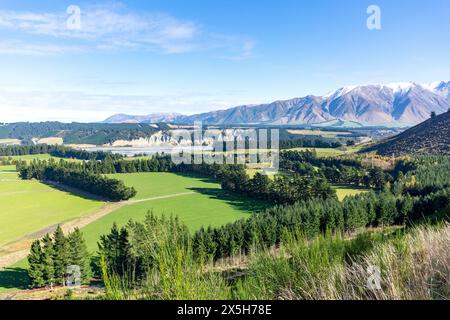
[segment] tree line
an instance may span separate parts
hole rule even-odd
[[[280,168],[284,170],[295,172],[307,176],[322,176],[331,183],[336,184],[348,184],[358,186],[364,186],[370,188],[382,189],[388,183],[393,182],[393,176],[388,172],[383,171],[382,169],[377,167],[371,168],[365,168],[358,159],[340,158],[318,158],[315,150],[307,151],[285,151],[280,154]]]
[[[280,149],[307,148],[339,148],[343,146],[339,141],[336,141],[328,139],[296,139],[294,140],[280,140],[279,144]]]
[[[312,199],[305,201],[300,201],[292,205],[277,206],[260,214],[255,214],[247,220],[242,220],[217,228],[203,228],[195,233],[193,237],[193,248],[199,257],[211,257],[215,259],[248,252],[253,248],[263,247],[267,248],[280,242],[284,231],[302,230],[308,237],[313,237],[326,230],[331,230],[335,232],[351,232],[359,228],[383,226],[410,223],[449,208],[450,202],[450,158],[441,157],[438,162],[436,158],[429,159],[428,165],[422,165],[404,175],[400,174],[398,180],[392,185],[388,184],[382,192],[370,192],[352,197],[347,197],[341,202],[333,198],[323,199]]]
[[[127,200],[136,195],[136,190],[132,187],[128,187],[120,180],[108,178],[102,175],[82,170],[82,166],[73,164],[62,160],[58,163],[52,159],[48,161],[38,161],[34,160],[28,165],[22,163],[17,165],[20,177],[25,180],[35,179],[50,182],[54,182],[79,189],[114,201]]]
[[[8,157],[11,156],[36,155],[37,154],[48,154],[55,157],[76,159],[81,160],[95,160],[99,161],[107,159],[116,160],[122,159],[124,157],[121,155],[103,151],[87,152],[89,151],[75,149],[63,146],[52,145],[42,144],[37,145],[8,146],[0,148],[0,156]]]

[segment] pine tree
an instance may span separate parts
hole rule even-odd
[[[131,272],[134,266],[133,261],[133,256],[131,248],[131,245],[129,241],[129,234],[126,228],[122,228],[120,231],[119,240],[119,248],[120,252],[119,263],[119,274],[125,275],[127,272]]]
[[[54,282],[54,277],[53,256],[54,258],[53,244],[52,240],[49,234],[48,234],[43,238],[42,243],[43,243],[41,260],[43,268],[42,270],[44,282],[47,285],[53,286]]]
[[[64,234],[60,226],[58,226],[54,234],[53,259],[54,266],[55,282],[59,284],[65,285],[66,275],[67,275],[68,259],[68,244]]]
[[[44,267],[42,263],[43,254],[40,241],[36,239],[33,243],[31,247],[30,253],[28,256],[28,263],[29,265],[28,274],[30,278],[32,288],[40,288],[45,286],[44,274],[43,272]]]
[[[82,283],[88,283],[92,273],[91,272],[89,255],[86,243],[80,230],[78,228],[67,237],[68,247],[68,265],[76,265],[80,267],[81,275],[81,279]]]

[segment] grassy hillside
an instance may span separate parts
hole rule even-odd
[[[364,150],[365,151],[376,151],[378,154],[391,156],[393,154],[397,156],[408,154],[425,154],[446,155],[450,155],[450,111],[448,112],[434,117],[394,137],[381,142]]]

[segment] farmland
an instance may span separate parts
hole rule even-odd
[[[339,164],[340,160],[320,159],[324,154],[316,157],[316,161],[304,166],[292,166],[293,159],[307,158],[311,153],[285,155],[285,161],[280,168],[279,179],[259,180],[255,173],[268,166],[263,164],[244,167],[224,167],[218,176],[206,171],[213,168],[204,166],[201,170],[181,168],[169,169],[157,165],[154,173],[142,170],[146,167],[140,161],[127,163],[127,173],[115,174],[104,174],[105,167],[96,167],[96,174],[106,179],[121,180],[127,188],[132,187],[136,190],[130,197],[115,202],[95,201],[87,189],[73,189],[69,185],[56,187],[34,180],[19,180],[15,166],[0,166],[0,197],[9,200],[0,202],[1,221],[0,230],[0,267],[9,266],[0,271],[0,295],[10,297],[12,291],[29,288],[28,269],[34,270],[33,259],[29,265],[26,257],[32,240],[53,232],[58,224],[62,225],[62,230],[67,234],[77,227],[81,229],[89,254],[84,255],[90,259],[99,255],[98,243],[101,236],[109,234],[114,223],[130,232],[129,220],[142,223],[149,212],[157,216],[176,216],[189,229],[194,251],[202,247],[202,239],[209,239],[212,245],[204,248],[213,248],[212,258],[218,259],[251,250],[251,236],[258,233],[272,245],[276,244],[281,235],[275,232],[295,221],[301,230],[313,235],[321,231],[310,212],[323,212],[325,203],[329,204],[335,214],[344,214],[345,219],[333,220],[333,215],[322,215],[320,219],[331,226],[353,230],[360,226],[376,226],[385,217],[381,214],[360,222],[355,213],[366,207],[365,201],[373,201],[373,206],[385,210],[379,204],[381,195],[370,198],[346,199],[372,189],[380,189],[364,167],[355,166],[352,172],[345,164]],[[259,190],[266,190],[266,197],[255,197],[253,192],[255,183],[264,184]],[[45,155],[16,156],[28,162],[36,158],[47,160],[52,157]],[[336,161],[342,170],[330,170],[329,161]],[[283,219],[290,216],[304,216],[306,221]],[[320,186],[320,173],[331,179]],[[299,199],[310,199],[310,206],[303,206]],[[155,157],[156,164],[164,164],[164,157]],[[63,162],[53,164],[57,170],[59,166],[71,167]],[[392,196],[382,201],[396,201]],[[158,172],[158,167],[168,171]],[[136,236],[129,232],[131,240]],[[274,222],[280,227],[271,227]],[[263,211],[262,215],[251,215]],[[207,178],[203,174],[217,178]],[[30,276],[34,284],[34,279],[30,271]],[[118,172],[113,168],[109,172]],[[281,203],[285,206],[273,206]],[[199,230],[203,227],[212,229]],[[79,166],[72,162],[73,167]],[[322,160],[322,166],[317,165]]]
[[[120,226],[125,224],[131,219],[135,221],[142,221],[150,210],[159,215],[178,216],[188,227],[192,232],[203,226],[219,226],[243,218],[249,217],[252,212],[265,209],[265,204],[229,194],[221,190],[220,185],[207,179],[190,175],[181,175],[169,173],[137,173],[108,175],[114,178],[123,180],[127,186],[135,186],[138,195],[127,203],[119,204],[118,209],[93,222],[82,229],[90,252],[95,253],[99,236],[108,233],[115,221]],[[0,182],[0,196],[8,194],[8,202],[4,201],[0,202],[0,209],[2,213],[2,223],[0,227],[0,245],[19,239],[47,227],[93,213],[101,208],[104,203],[79,197],[56,189],[36,181],[18,181],[14,166],[1,166],[0,171],[0,178],[4,175],[16,179],[16,181]],[[25,280],[20,276],[27,267],[26,260],[21,260],[10,268],[17,268],[0,272],[0,291],[22,287]],[[30,155],[27,160],[34,158]]]
[[[94,211],[102,206],[102,202],[81,198],[58,190],[49,186],[36,181],[22,181],[17,179],[17,175],[4,169],[0,174],[0,210],[1,214],[0,235],[0,246],[47,227],[82,216]],[[7,175],[8,179],[2,177]]]
[[[96,243],[100,235],[108,233],[114,221],[119,225],[124,225],[131,219],[141,222],[149,211],[159,215],[172,216],[178,216],[188,227],[192,232],[204,226],[219,226],[239,219],[248,217],[252,212],[264,209],[266,204],[228,194],[221,190],[219,185],[208,180],[194,176],[165,173],[141,173],[135,174],[112,175],[122,180],[129,186],[134,186],[138,192],[136,197],[130,201],[130,205],[126,205],[114,212],[94,222],[82,230],[91,251],[96,249]]]

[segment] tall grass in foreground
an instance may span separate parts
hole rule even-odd
[[[109,267],[103,258],[101,262],[102,273],[105,286],[105,298],[112,300],[144,299],[153,300],[211,300],[225,300],[231,298],[231,290],[224,279],[220,274],[205,270],[205,265],[198,262],[199,258],[194,258],[193,251],[183,229],[178,228],[177,222],[173,220],[158,219],[153,217],[149,217],[152,221],[152,228],[147,229],[145,233],[145,239],[140,239],[139,248],[133,248],[140,251],[149,261],[146,265],[145,275],[144,279],[136,279],[135,273],[128,271],[121,278]]]
[[[132,276],[122,278],[109,273],[106,266],[102,266],[106,292],[105,299],[161,299],[165,300],[204,299],[226,300],[231,299],[338,299],[450,299],[450,225],[444,224],[435,226],[422,226],[386,237],[379,233],[366,233],[349,240],[339,236],[327,234],[310,241],[300,233],[285,233],[280,249],[255,254],[250,260],[245,276],[231,281],[221,274],[213,271],[211,264],[202,264],[193,256],[191,247],[174,240],[175,234],[158,233],[158,245],[154,254],[154,262],[148,270],[146,280],[135,281]],[[380,289],[368,287],[368,279],[372,274],[369,268],[378,267],[380,272]]]
[[[350,299],[354,300],[367,299],[450,299],[450,225],[434,227],[419,227],[406,234],[387,241],[380,239],[358,238],[349,241],[329,236],[320,237],[308,244],[303,238],[292,237],[283,245],[284,257],[276,257],[264,254],[255,259],[250,267],[249,276],[237,283],[235,294],[238,299]],[[380,288],[368,288],[368,281],[374,267],[380,268]]]

